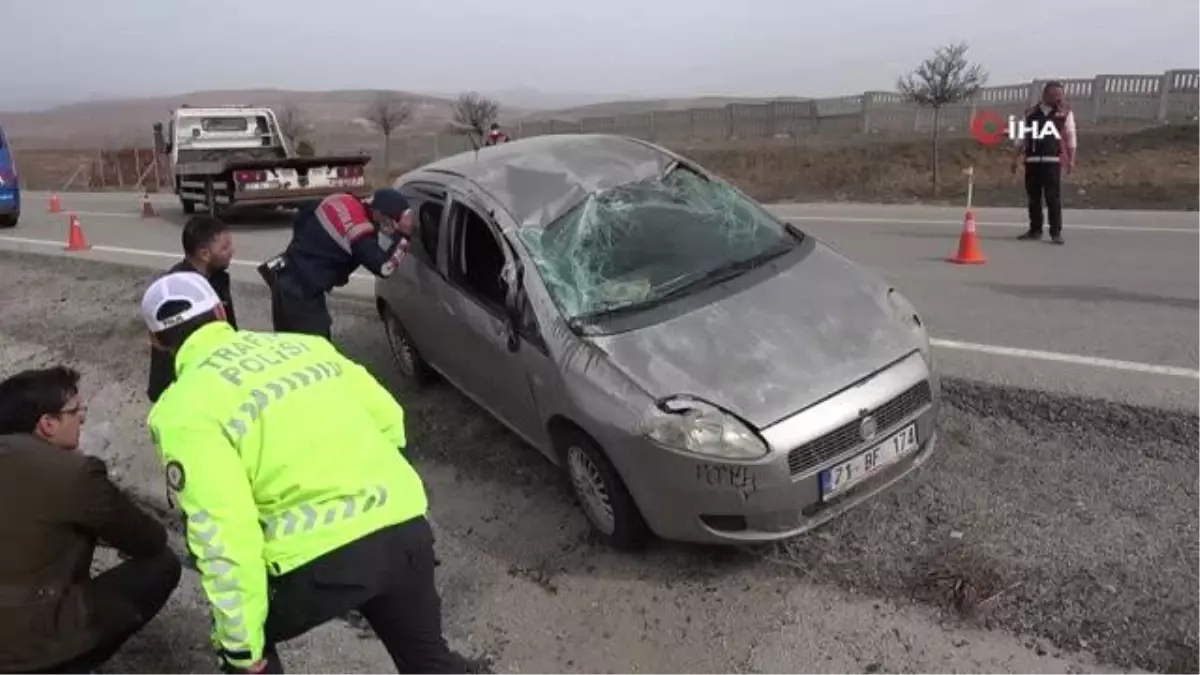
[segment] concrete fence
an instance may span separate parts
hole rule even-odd
[[[654,112],[613,117],[591,117],[575,120],[524,120],[505,126],[513,138],[566,133],[617,133],[675,145],[753,139],[789,138],[819,135],[927,133],[933,131],[934,111],[906,102],[897,92],[869,91],[859,95],[797,101],[778,101],[761,104],[732,104],[725,107]],[[1111,122],[1172,123],[1195,121],[1200,113],[1200,70],[1171,70],[1159,75],[1099,75],[1091,79],[1061,79],[1080,126]],[[987,110],[1004,116],[1020,113],[1039,99],[1046,78],[1023,84],[986,87],[971,102],[942,108],[938,124],[945,133],[965,132],[976,112]],[[392,161],[408,163],[430,160],[472,149],[471,141],[463,136],[442,134],[399,138],[392,141]]]

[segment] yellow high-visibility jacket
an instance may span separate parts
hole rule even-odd
[[[403,409],[366,369],[342,355],[329,341],[316,336],[238,331],[222,320],[202,327],[186,339],[175,357],[176,379],[149,412],[148,426],[165,468],[168,492],[186,517],[188,546],[195,559],[213,615],[213,641],[223,658],[234,667],[245,667],[262,657],[268,605],[268,577],[280,575],[381,528],[424,516],[428,501],[421,480],[399,450],[406,445]]]

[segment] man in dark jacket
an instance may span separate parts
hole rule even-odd
[[[181,237],[184,259],[169,269],[168,273],[184,271],[194,271],[204,275],[223,302],[228,324],[236,328],[237,324],[231,294],[231,281],[228,269],[234,254],[232,239],[227,223],[210,216],[202,215],[191,218],[184,226]],[[156,402],[163,392],[175,379],[173,358],[165,351],[151,347],[151,360],[147,393],[151,402]]]
[[[102,664],[159,612],[180,581],[181,564],[167,544],[166,529],[127,498],[109,479],[104,461],[78,453],[79,434],[87,412],[78,392],[79,373],[64,366],[21,372],[0,383],[0,672],[88,672]],[[90,571],[97,540],[103,540],[130,558],[92,579]]]
[[[1011,171],[1016,174],[1021,159],[1024,158],[1025,186],[1028,201],[1029,229],[1017,238],[1023,240],[1040,240],[1043,236],[1043,223],[1048,217],[1051,242],[1057,245],[1064,245],[1061,189],[1062,173],[1072,173],[1076,163],[1077,136],[1075,116],[1066,101],[1062,82],[1050,81],[1044,87],[1041,102],[1026,111],[1023,121],[1026,128],[1046,131],[1051,124],[1055,133],[1038,133],[1039,139],[1032,136],[1015,140]],[[1042,204],[1044,200],[1046,207],[1044,215]]]
[[[349,194],[343,193],[332,195],[301,211],[294,222],[292,238],[283,254],[259,266],[259,272],[271,287],[273,328],[277,332],[292,332],[331,337],[332,319],[327,309],[326,295],[334,289],[345,285],[353,272],[362,266],[378,277],[386,278],[394,272],[408,247],[408,238],[413,231],[412,216],[407,200],[395,189],[379,189],[368,204]],[[380,243],[380,233],[393,240],[386,248]]]

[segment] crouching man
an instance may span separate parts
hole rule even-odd
[[[168,546],[166,528],[136,506],[110,481],[104,462],[76,451],[86,412],[79,393],[79,373],[65,366],[20,372],[0,383],[0,672],[42,672],[87,673],[101,665],[159,612],[180,581],[181,563]],[[90,569],[98,539],[126,554],[130,559],[92,579]]]
[[[422,480],[401,453],[406,444],[404,410],[364,367],[343,356],[325,337],[239,330],[227,324],[221,300],[201,274],[179,271],[157,279],[142,299],[142,315],[155,343],[173,355],[178,378],[152,408],[147,423],[164,465],[169,493],[186,518],[188,546],[194,556],[213,615],[213,642],[224,672],[283,672],[275,646],[357,608],[384,644],[399,672],[462,673],[467,665],[450,651],[442,634],[441,603],[435,584],[433,532],[426,518],[427,499]]]

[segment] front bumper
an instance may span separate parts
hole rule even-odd
[[[625,456],[634,468],[621,471],[650,528],[663,539],[715,544],[744,544],[774,541],[797,536],[832,519],[897,482],[929,459],[936,444],[940,393],[937,379],[919,354],[914,353],[869,378],[761,431],[772,451],[753,463],[711,460],[659,447],[644,439],[631,439]],[[917,446],[894,463],[877,469],[852,488],[823,501],[820,483],[821,472],[869,450],[912,424],[916,424]],[[868,442],[857,436],[858,424],[866,410],[881,420],[877,434]]]

